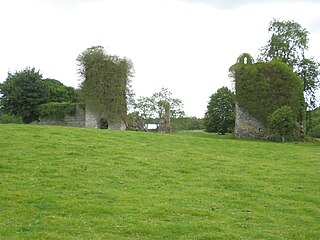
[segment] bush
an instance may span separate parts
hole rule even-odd
[[[171,119],[171,123],[172,131],[193,130],[200,130],[204,129],[203,124],[203,119],[199,119],[194,117],[188,117],[186,118],[173,118]]]
[[[12,115],[8,114],[0,114],[0,124],[10,124],[8,123],[21,124],[22,122],[22,118],[20,117],[16,117]]]
[[[320,138],[320,108],[315,110],[314,110],[307,113],[307,134],[312,137],[316,138]]]
[[[288,106],[284,106],[276,110],[269,116],[268,121],[268,128],[270,133],[275,134],[274,138],[275,138],[279,135],[284,143],[285,137],[291,137],[295,134],[293,134],[294,130],[298,128],[298,125],[295,119],[295,115],[291,108]]]
[[[61,119],[65,117],[67,115],[75,115],[76,113],[76,108],[77,104],[71,103],[46,103],[48,104],[43,104],[38,106],[37,110],[39,114],[39,117],[48,117]]]
[[[217,92],[211,95],[210,100],[208,104],[206,113],[205,114],[204,122],[205,132],[214,132],[222,134],[228,133],[232,133],[234,131],[235,121],[235,94],[230,90],[226,87],[223,87],[219,89],[218,88]]]

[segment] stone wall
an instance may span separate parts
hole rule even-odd
[[[93,110],[96,109],[87,105],[86,106],[85,110],[76,105],[76,114],[73,116],[67,115],[63,118],[54,118],[52,117],[40,118],[39,121],[33,122],[33,124],[40,125],[47,125],[68,126],[72,127],[93,128],[102,128],[114,130],[126,130],[126,126],[125,122],[121,119],[111,120],[108,118],[106,114],[101,111]]]
[[[108,124],[108,129],[115,130],[126,130],[126,126],[124,121],[120,119],[117,121],[110,121]]]
[[[40,118],[39,121],[35,122],[33,122],[33,124],[42,125],[56,125],[60,126],[79,127],[85,127],[85,110],[80,108],[79,106],[76,106],[76,113],[74,116],[68,115],[61,119],[59,118],[45,117],[47,118]]]
[[[85,128],[99,128],[99,124],[98,119],[100,118],[98,113],[95,112],[97,111],[92,111],[87,103],[85,113],[85,120],[84,118],[85,124]]]
[[[246,111],[243,108],[239,107],[236,103],[236,114],[235,129],[234,133],[235,137],[242,138],[252,138],[265,139],[269,138],[266,126],[261,122],[252,116]]]

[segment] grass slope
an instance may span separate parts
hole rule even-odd
[[[197,133],[189,135],[162,135],[150,133],[128,132],[27,125],[0,125],[0,239],[320,239],[320,146],[311,144],[284,144],[265,142],[224,139],[212,134]]]

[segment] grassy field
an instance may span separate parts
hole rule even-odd
[[[163,135],[151,133],[129,132],[26,125],[0,125],[0,239],[247,239],[320,239],[320,144],[288,144],[254,141],[237,140],[212,134],[186,132],[178,135]]]

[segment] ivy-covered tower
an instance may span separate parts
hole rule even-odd
[[[237,63],[230,68],[230,73],[234,80],[234,84],[236,93],[236,113],[235,136],[243,138],[268,138],[269,134],[267,128],[269,116],[276,110],[284,106],[289,106],[294,113],[297,122],[303,130],[303,122],[305,111],[305,105],[302,82],[289,66],[279,61],[263,62],[254,63],[253,59],[250,54],[244,53],[237,58]]]
[[[126,128],[127,109],[126,98],[126,91],[133,64],[127,59],[107,54],[102,46],[97,46],[89,48],[79,55],[78,60],[80,68],[79,73],[83,80],[81,87],[84,94],[86,104],[85,127],[94,128],[102,128],[120,130],[125,130]]]

